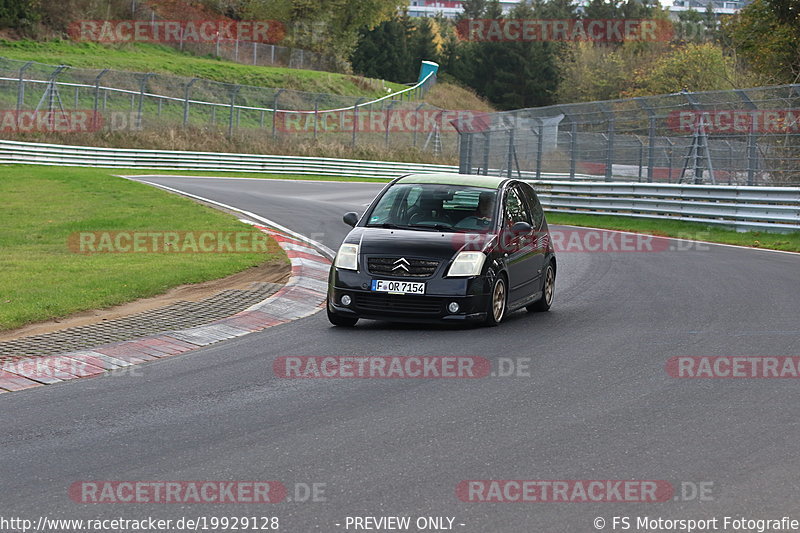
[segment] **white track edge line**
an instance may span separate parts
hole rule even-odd
[[[333,259],[336,253],[328,247],[321,243],[283,226],[271,220],[248,211],[226,204],[212,200],[177,189],[163,185],[143,180],[137,180],[133,178],[125,177],[122,178],[143,183],[212,204],[237,212],[244,214],[244,215],[288,234],[294,237],[298,240],[305,242],[315,247]]]

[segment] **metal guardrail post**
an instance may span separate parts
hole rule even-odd
[[[194,83],[198,81],[198,78],[193,78],[185,85],[184,92],[184,99],[183,122],[183,126],[186,127],[189,121],[190,91]]]
[[[280,95],[286,90],[284,89],[279,89],[275,94],[273,101],[273,111],[272,132],[272,136],[273,140],[277,138],[277,115],[278,111],[279,99]]]

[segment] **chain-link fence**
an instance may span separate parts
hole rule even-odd
[[[616,181],[759,185],[800,185],[800,84],[739,90],[676,94],[608,101],[553,106],[487,114],[471,122],[453,121],[461,136],[460,169],[463,173],[489,173],[551,179],[558,178]]]
[[[451,123],[459,115],[419,101],[437,80],[434,72],[416,84],[402,91],[393,91],[378,81],[362,79],[366,90],[386,92],[386,96],[374,99],[215,82],[203,79],[160,74],[74,68],[0,58],[0,135],[13,139],[17,133],[36,132],[59,132],[80,133],[153,130],[161,128],[186,128],[217,129],[232,137],[237,134],[297,142],[313,140],[350,146],[375,145],[396,148],[410,147],[455,155],[458,150],[458,134]]]
[[[209,56],[239,63],[260,66],[273,66],[309,70],[319,70],[333,72],[348,72],[348,65],[331,55],[326,55],[299,48],[282,46],[272,43],[263,43],[238,39],[225,38],[218,34],[216,38],[203,42],[184,40],[184,34],[181,30],[178,40],[160,43],[199,56]],[[133,7],[132,14],[135,20],[149,21],[154,24],[165,21],[148,6],[139,4]]]

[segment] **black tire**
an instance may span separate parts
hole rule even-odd
[[[487,312],[487,316],[484,323],[486,326],[493,327],[499,325],[505,316],[507,305],[507,285],[505,279],[502,275],[498,275],[495,280],[492,286],[491,294]]]
[[[555,290],[555,269],[554,265],[551,261],[547,267],[544,276],[544,280],[542,289],[543,295],[539,300],[527,306],[526,309],[530,312],[545,312],[549,310],[553,301]]]
[[[335,326],[344,327],[351,327],[355,326],[359,319],[356,316],[356,318],[339,315],[331,312],[331,311],[327,304],[326,305],[327,315],[329,322]]]

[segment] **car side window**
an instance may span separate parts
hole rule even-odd
[[[533,229],[539,229],[543,223],[544,217],[543,209],[533,188],[527,184],[523,184],[521,188],[528,202],[533,220]]]
[[[517,187],[513,187],[508,189],[505,196],[504,207],[505,216],[507,225],[510,227],[517,222],[523,221],[531,224],[531,218],[527,207]]]

